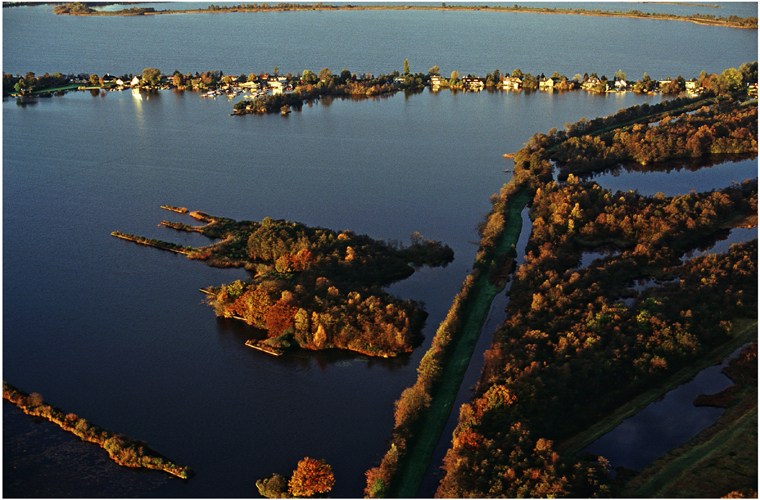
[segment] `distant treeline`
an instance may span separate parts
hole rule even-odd
[[[27,414],[45,418],[77,436],[84,441],[91,442],[99,445],[107,451],[111,459],[120,465],[128,467],[139,467],[164,471],[183,479],[188,479],[193,473],[188,467],[175,464],[150,448],[143,442],[99,427],[72,413],[66,414],[59,408],[46,404],[39,393],[28,394],[3,381],[3,397]]]

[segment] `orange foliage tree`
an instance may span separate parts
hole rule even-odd
[[[298,463],[297,468],[294,472],[289,482],[289,493],[295,497],[311,497],[317,494],[321,494],[329,492],[332,488],[334,484],[334,476],[330,465],[323,460],[319,460],[306,457]]]
[[[280,299],[266,311],[265,316],[266,325],[269,337],[276,337],[282,334],[284,330],[294,325],[294,318],[298,310],[298,308],[291,305],[282,299]]]

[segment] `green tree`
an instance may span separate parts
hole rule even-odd
[[[748,84],[751,83],[758,83],[758,62],[756,61],[752,63],[743,63],[738,70],[742,73],[743,81]]]
[[[89,80],[92,85],[98,85],[99,81],[99,78],[97,74],[92,74],[91,76],[90,74]]]
[[[159,69],[153,68],[147,68],[142,71],[142,81],[147,83],[148,85],[155,86],[159,84],[161,79],[161,73]]]
[[[309,84],[313,84],[317,82],[317,76],[310,70],[307,69],[303,71],[302,75],[302,79],[305,83]]]
[[[729,68],[724,70],[718,78],[719,80],[720,88],[722,92],[728,92],[736,90],[740,88],[742,84],[742,75],[740,71],[735,68]]]
[[[428,74],[431,75],[440,75],[440,70],[439,66],[435,65],[429,69]]]
[[[408,75],[410,73],[409,62],[408,58],[404,60],[404,66],[403,73],[404,75]]]
[[[449,84],[454,85],[458,82],[459,78],[459,72],[456,70],[452,71]]]
[[[332,76],[332,74],[329,68],[323,68],[319,73],[318,78],[320,81],[327,82]]]
[[[514,69],[511,76],[514,78],[521,78],[523,75],[522,71],[519,69]]]

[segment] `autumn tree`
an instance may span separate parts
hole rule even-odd
[[[332,488],[334,484],[334,477],[331,466],[323,460],[312,459],[306,456],[304,459],[298,462],[297,468],[294,472],[289,482],[289,493],[295,497],[311,497],[317,494],[321,494],[329,492]]]

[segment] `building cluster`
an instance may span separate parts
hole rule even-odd
[[[500,78],[495,87],[507,90],[537,89],[545,91],[581,89],[594,92],[623,92],[633,90],[635,82],[628,81],[624,79],[604,80],[595,76],[586,77],[582,80],[561,78],[543,77],[526,77],[533,79],[528,85],[525,76],[511,76],[507,75]],[[458,80],[454,87],[472,91],[480,91],[486,87],[487,78],[468,76]],[[435,89],[443,86],[452,86],[451,81],[439,75],[430,75],[430,85]],[[663,90],[674,82],[670,78],[654,82],[653,90]],[[685,90],[694,93],[699,93],[700,89],[697,80],[685,81]]]

